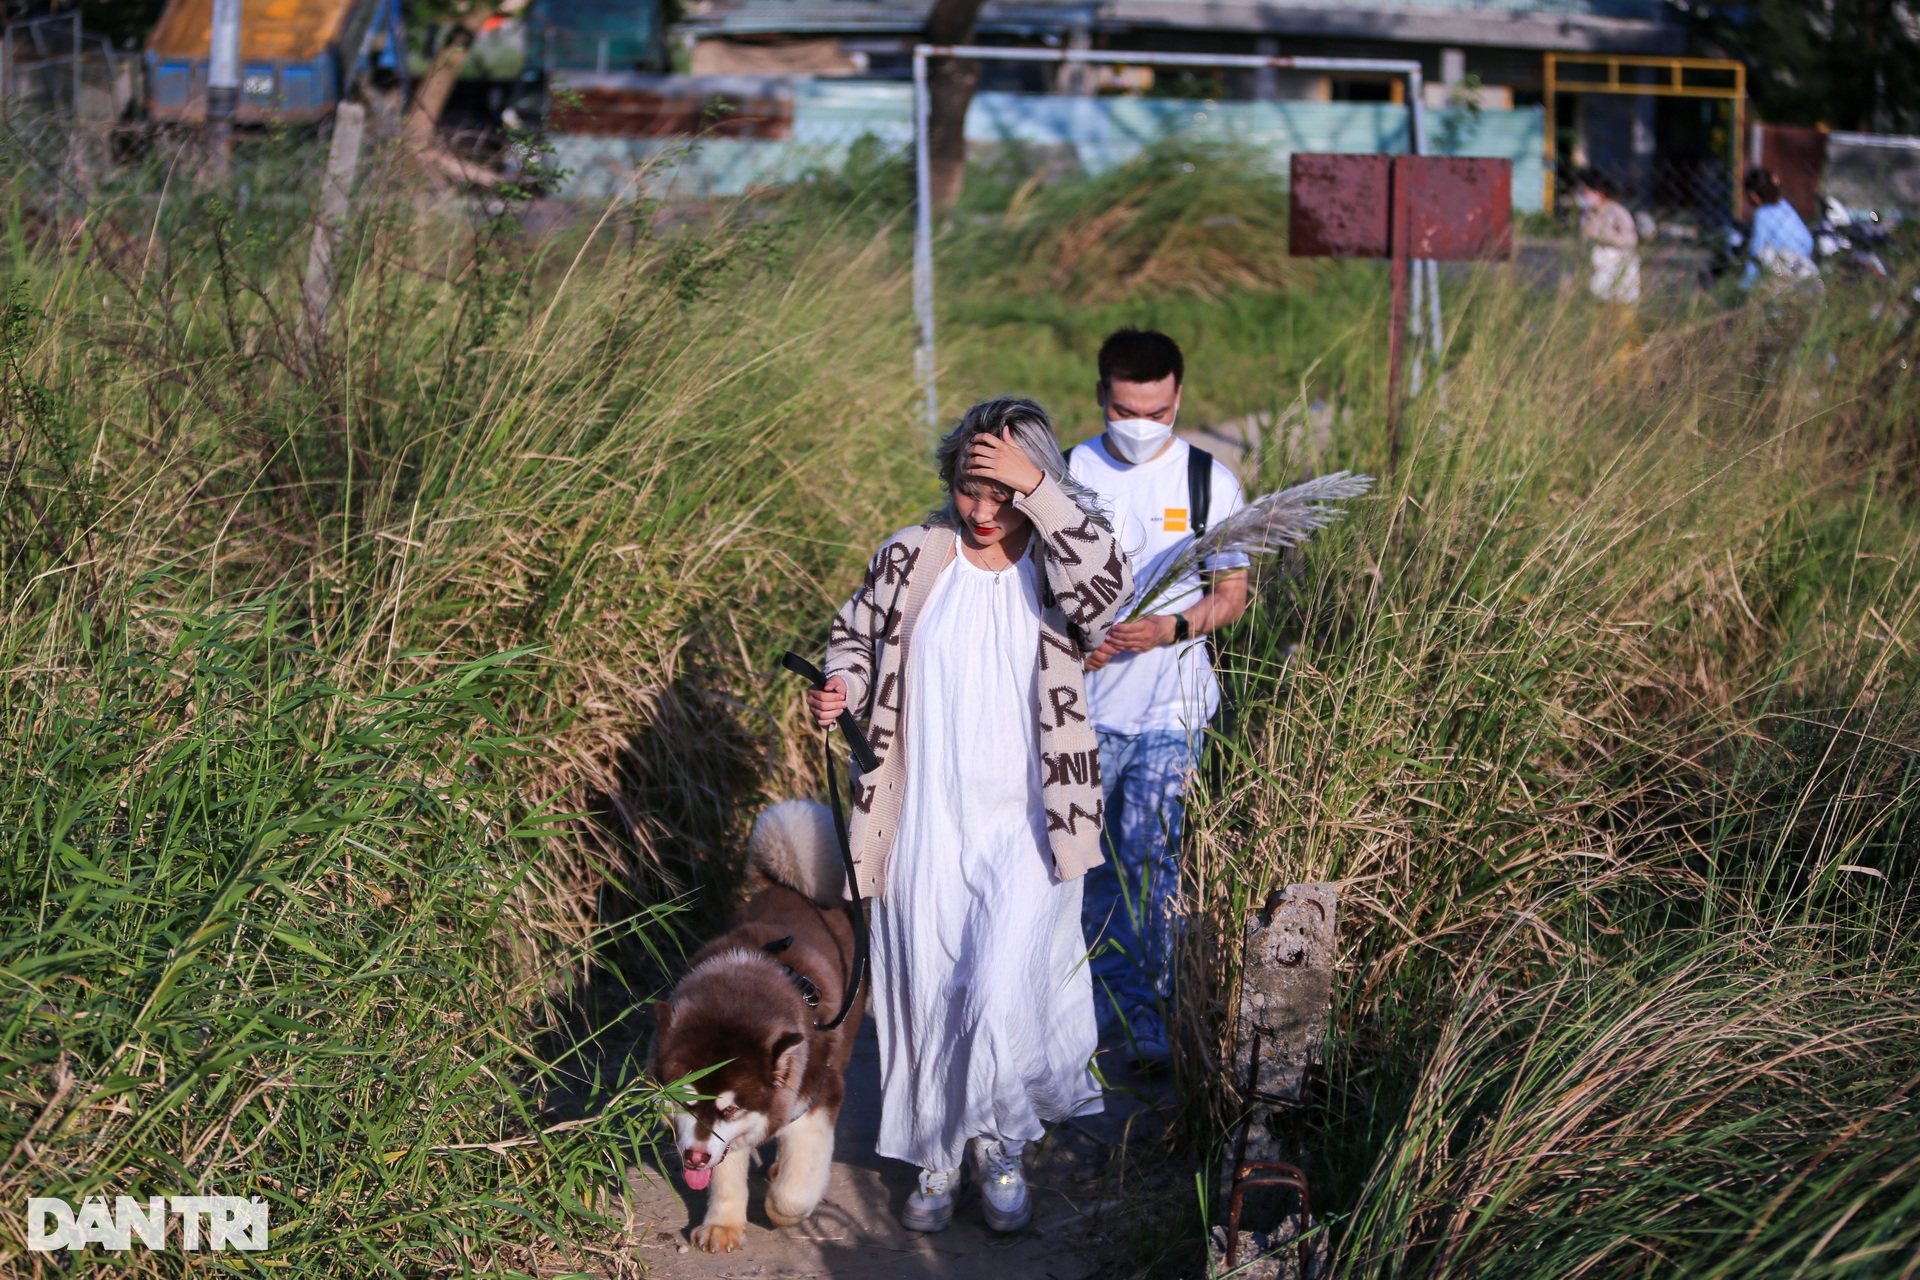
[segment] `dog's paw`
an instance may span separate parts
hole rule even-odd
[[[740,1224],[704,1224],[693,1229],[692,1240],[696,1246],[709,1253],[732,1252],[741,1246],[744,1236],[744,1226]]]

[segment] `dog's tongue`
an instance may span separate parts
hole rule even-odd
[[[712,1171],[709,1167],[700,1169],[684,1169],[683,1173],[686,1184],[690,1189],[697,1191],[704,1190],[708,1187]]]

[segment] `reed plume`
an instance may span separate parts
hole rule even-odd
[[[1306,542],[1312,535],[1346,513],[1337,503],[1366,495],[1374,485],[1373,477],[1342,470],[1255,499],[1171,557],[1153,580],[1136,595],[1137,604],[1126,620],[1133,621],[1150,614],[1183,591],[1180,584],[1209,559],[1229,554],[1268,555]]]

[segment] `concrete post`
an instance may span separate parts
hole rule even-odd
[[[1089,64],[1068,62],[1061,65],[1056,71],[1055,82],[1056,92],[1065,95],[1087,95],[1092,92],[1095,76],[1093,69]],[[1092,44],[1090,28],[1076,26],[1067,35],[1067,48],[1075,50],[1089,50]]]
[[[365,107],[351,102],[337,106],[330,152],[322,187],[319,214],[312,237],[303,293],[302,327],[309,349],[316,349],[325,332],[335,284],[333,261],[336,236],[345,221],[364,133]]]
[[[1272,101],[1279,97],[1279,73],[1276,68],[1268,66],[1256,69],[1254,76],[1253,98],[1260,101]],[[1255,41],[1255,51],[1258,56],[1271,58],[1280,56],[1280,47],[1277,38],[1270,36],[1262,36]]]

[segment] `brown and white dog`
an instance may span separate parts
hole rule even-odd
[[[844,1096],[844,1075],[864,1011],[864,989],[846,1019],[830,1033],[815,1028],[838,1013],[852,968],[855,938],[841,904],[844,876],[830,813],[815,801],[795,800],[774,805],[758,817],[748,845],[755,892],[728,932],[704,946],[668,1000],[655,1004],[654,1078],[666,1084],[717,1064],[690,1087],[706,1099],[673,1116],[686,1186],[710,1191],[706,1219],[691,1235],[706,1252],[732,1251],[742,1242],[746,1220],[748,1168],[758,1146],[774,1138],[780,1143],[765,1207],[775,1226],[794,1225],[811,1215],[828,1189],[837,1116]]]

